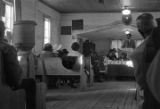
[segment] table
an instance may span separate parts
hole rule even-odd
[[[134,68],[133,67],[129,67],[125,65],[121,64],[108,64],[107,67],[107,74],[108,76],[117,77],[119,76],[124,77],[124,76],[127,77],[133,77],[134,75]]]

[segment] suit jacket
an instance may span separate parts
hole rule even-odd
[[[0,49],[2,53],[3,61],[3,65],[4,69],[3,69],[4,74],[2,74],[2,82],[10,86],[10,87],[14,87],[14,88],[19,86],[21,78],[22,71],[18,61],[17,58],[17,53],[14,47],[5,42],[6,41],[1,40],[0,43]]]
[[[122,48],[135,48],[136,47],[135,42],[133,39],[125,39],[122,45]]]

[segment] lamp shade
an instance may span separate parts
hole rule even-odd
[[[14,23],[14,28],[13,32],[14,38],[14,45],[20,50],[24,51],[28,51],[32,49],[35,44],[35,27],[36,23],[33,21],[18,21]]]

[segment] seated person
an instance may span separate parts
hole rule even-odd
[[[65,68],[70,69],[72,69],[74,66],[77,60],[77,57],[72,56],[68,56],[68,52],[69,53],[67,49],[63,49],[58,51],[58,55],[61,59],[62,60],[62,64]]]
[[[110,49],[107,55],[107,57],[111,60],[117,60],[116,51],[115,49]]]
[[[124,60],[128,60],[127,55],[127,53],[123,52],[122,51],[119,55],[119,59],[122,60],[120,59]]]
[[[61,49],[63,50],[58,50],[58,55],[61,59],[62,58],[68,55],[69,53],[67,49]]]
[[[41,58],[42,57],[48,56],[46,57],[50,56],[48,57],[53,57],[58,56],[56,55],[58,54],[53,52],[53,48],[51,44],[50,43],[46,43],[43,48],[42,52],[40,54]]]
[[[22,81],[22,77],[21,79],[22,74],[22,70],[17,59],[17,53],[15,48],[7,43],[4,39],[4,36],[5,26],[3,21],[0,21],[0,49],[2,53],[3,57],[4,70],[3,74],[4,72],[2,79],[3,84],[7,85],[12,89],[14,90],[23,88],[25,90],[26,94],[26,103],[27,109],[35,109],[35,97],[36,93],[35,92],[35,81],[30,79],[26,79]]]

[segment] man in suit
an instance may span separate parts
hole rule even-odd
[[[160,109],[160,103],[156,100],[148,86],[146,78],[148,68],[151,63],[153,59],[160,47],[159,40],[160,42],[160,37],[159,28],[155,27],[154,23],[154,19],[152,15],[149,13],[144,13],[139,16],[138,16],[136,20],[137,24],[137,26],[138,30],[144,39],[144,40],[148,39],[146,43],[145,48],[142,52],[142,58],[140,63],[137,63],[140,65],[137,67],[137,71],[140,71],[136,73],[135,76],[137,79],[137,81],[141,88],[143,89],[144,93],[144,102],[142,108],[143,109]],[[138,56],[140,57],[139,54]]]
[[[132,35],[131,34],[127,34],[127,39],[125,39],[122,45],[122,48],[135,48],[136,46],[135,45],[135,41],[132,39],[131,38]]]

